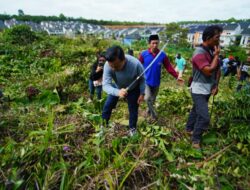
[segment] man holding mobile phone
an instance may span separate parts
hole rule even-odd
[[[207,26],[204,31],[202,37],[203,42],[200,46],[196,48],[192,58],[193,72],[193,79],[191,85],[191,92],[193,103],[193,107],[190,113],[186,126],[186,132],[192,135],[192,144],[193,148],[200,149],[200,144],[203,132],[208,129],[210,119],[208,107],[208,102],[211,95],[215,96],[218,92],[218,85],[220,77],[220,70],[219,59],[220,49],[219,44],[220,40],[220,36],[222,32],[222,28],[217,25]]]

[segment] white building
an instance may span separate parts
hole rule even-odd
[[[248,29],[243,30],[241,34],[242,35],[240,43],[240,46],[244,47],[248,47],[246,46],[250,45],[250,28],[246,28]]]
[[[229,46],[234,44],[236,40],[237,36],[239,36],[241,33],[241,28],[239,24],[230,24],[226,25],[223,29],[223,31],[220,38],[221,42],[221,46],[226,47],[224,46]]]

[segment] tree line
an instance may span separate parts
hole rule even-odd
[[[87,19],[80,17],[78,18],[68,17],[62,14],[58,16],[50,16],[34,15],[30,15],[24,14],[22,10],[19,10],[17,15],[0,14],[0,20],[9,20],[14,18],[15,19],[19,21],[31,21],[37,23],[39,23],[43,21],[76,21],[84,23],[100,25],[159,25],[159,23],[138,22],[124,21],[101,20],[91,19]],[[217,19],[205,21],[181,21],[176,23],[181,24],[186,24],[195,23],[199,24],[206,23],[223,23],[242,22],[250,22],[250,19],[236,19],[232,17],[226,20],[221,20]]]
[[[6,20],[15,19],[19,21],[31,21],[37,23],[39,23],[43,21],[76,21],[84,23],[99,25],[143,25],[148,24],[153,25],[157,25],[160,23],[153,23],[139,22],[121,21],[109,21],[103,20],[87,19],[80,17],[79,18],[67,17],[62,14],[61,14],[58,16],[44,16],[40,15],[36,16],[30,15],[16,15],[0,14],[0,20]]]

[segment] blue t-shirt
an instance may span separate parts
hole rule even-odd
[[[167,60],[167,55],[163,52],[161,52],[161,53],[157,59],[158,60],[155,60],[153,64],[145,73],[146,84],[152,87],[157,87],[160,85],[161,73],[161,66],[164,62],[166,58]],[[144,69],[146,69],[151,63],[157,55],[159,52],[153,55],[149,50],[146,50],[142,52],[140,56],[140,60],[143,64]],[[143,61],[143,62],[141,61],[142,59]]]

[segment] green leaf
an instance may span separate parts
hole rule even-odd
[[[174,159],[174,155],[167,150],[164,144],[163,140],[160,140],[160,144],[159,145],[161,149],[164,153],[167,158],[168,161],[172,162]]]
[[[40,96],[39,94],[39,103],[45,106],[54,105],[59,103],[60,101],[60,99],[57,93],[53,93],[52,91],[45,90],[45,92],[44,90]]]
[[[217,138],[215,133],[214,132],[210,132],[212,133],[209,133],[203,136],[202,141],[204,144],[213,144],[217,142]]]

